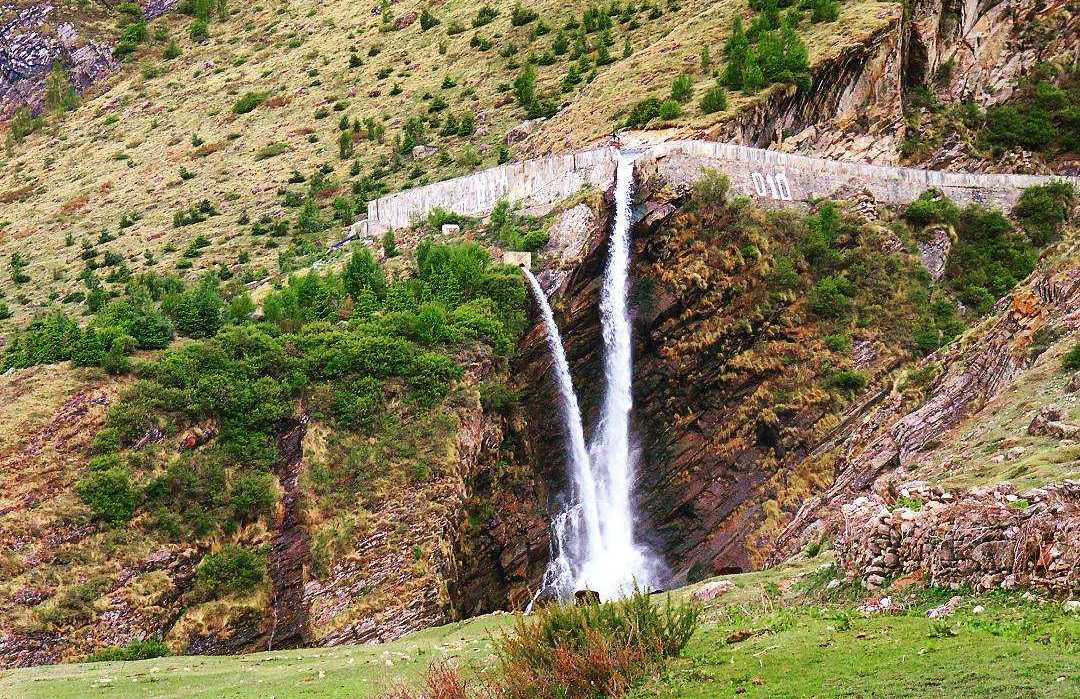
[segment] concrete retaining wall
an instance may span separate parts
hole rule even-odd
[[[498,200],[504,198],[527,207],[543,209],[575,194],[586,185],[606,187],[613,181],[617,149],[605,148],[506,164],[487,170],[382,197],[368,204],[368,233],[378,233],[390,228],[405,228],[437,207],[465,215],[481,217],[490,213]]]
[[[674,141],[655,145],[648,155],[657,159],[659,172],[669,180],[692,179],[704,168],[714,168],[731,178],[732,191],[758,199],[789,201],[806,201],[868,190],[879,202],[898,205],[908,203],[930,188],[937,188],[958,204],[978,203],[1008,209],[1015,204],[1023,189],[1055,179],[1068,179],[1080,188],[1080,178],[1057,178],[1023,175],[973,174],[878,166],[860,163],[819,159],[805,156],[722,143],[697,141]]]
[[[689,183],[698,177],[704,168],[713,168],[731,177],[733,192],[772,202],[803,201],[869,191],[878,201],[890,204],[907,204],[929,188],[938,188],[959,204],[978,203],[1010,209],[1024,188],[1056,178],[1021,175],[986,175],[885,167],[852,162],[835,161],[723,143],[700,141],[674,141],[655,144],[639,157],[655,159],[659,173],[670,181]],[[406,228],[436,207],[479,218],[488,215],[500,198],[541,211],[578,192],[585,184],[607,188],[614,178],[618,149],[605,148],[512,163],[469,175],[390,195],[369,203],[365,233],[377,234],[389,228]],[[1080,187],[1079,177],[1065,178]]]

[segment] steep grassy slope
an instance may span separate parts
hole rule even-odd
[[[427,3],[405,2],[364,8],[337,1],[233,4],[226,20],[210,17],[208,39],[191,38],[196,21],[176,11],[153,22],[122,70],[71,113],[55,118],[0,158],[0,252],[4,260],[4,301],[16,322],[24,322],[51,301],[77,310],[94,283],[109,289],[129,271],[178,271],[189,277],[210,270],[252,283],[316,260],[363,208],[365,200],[381,192],[453,176],[505,158],[586,145],[620,127],[633,103],[646,96],[668,98],[675,77],[686,72],[697,89],[674,122],[697,128],[729,117],[759,97],[734,97],[728,110],[704,116],[696,102],[722,65],[723,47],[733,16],[756,16],[743,0],[603,5],[611,29],[586,31],[581,11],[555,2],[530,3],[537,18],[512,27],[512,2],[493,3],[495,18],[486,24],[476,1],[455,0],[429,8],[440,23],[424,30],[420,15]],[[860,1],[844,3],[839,21],[811,25],[807,14],[800,28],[813,62],[859,43],[873,29],[898,20],[899,5]],[[529,115],[512,84],[534,59],[540,111],[560,109],[527,148],[505,147],[506,133]],[[423,143],[437,149],[411,157],[411,146]],[[309,196],[320,207],[320,217],[301,207]],[[84,268],[97,265],[96,283],[80,277]],[[572,65],[581,82],[561,88]],[[709,48],[711,65],[703,69],[700,52]],[[22,263],[18,273],[7,267],[15,254]]]
[[[896,613],[869,617],[855,610],[859,597],[847,588],[823,598],[821,588],[834,575],[824,555],[768,572],[727,577],[736,589],[707,606],[704,624],[669,673],[647,681],[630,695],[636,697],[832,697],[865,696],[913,697],[1074,696],[1080,685],[1080,667],[1075,659],[1080,619],[1057,604],[1037,605],[1009,595],[963,596],[959,614],[943,622],[926,619],[926,611],[950,597],[946,591],[911,588],[892,592],[905,609]],[[472,673],[490,664],[490,637],[509,628],[512,617],[505,615],[480,618],[415,634],[390,644],[269,653],[227,658],[168,658],[130,663],[104,663],[12,671],[0,677],[0,689],[27,697],[143,697],[373,697],[399,681],[415,686],[431,661],[446,659]]]

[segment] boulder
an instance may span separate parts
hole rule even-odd
[[[522,122],[508,131],[505,140],[507,146],[513,145],[524,140],[537,129],[538,126],[547,120],[543,118],[538,119],[528,120]]]
[[[727,594],[734,590],[736,586],[733,582],[726,580],[708,582],[693,593],[693,598],[701,602],[708,602]]]

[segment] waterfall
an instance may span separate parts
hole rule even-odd
[[[633,182],[633,157],[620,154],[616,177],[616,215],[610,241],[609,257],[602,287],[600,309],[603,335],[605,388],[599,421],[590,448],[586,450],[579,408],[557,326],[544,293],[535,278],[526,269],[526,275],[541,307],[559,386],[561,410],[569,448],[572,492],[569,506],[552,520],[551,558],[540,591],[567,600],[576,590],[593,589],[605,600],[624,596],[637,588],[648,589],[654,586],[654,563],[649,551],[635,542],[632,496],[636,456],[629,427],[632,409],[632,338],[628,302]]]
[[[585,440],[580,411],[561,337],[545,292],[530,270],[523,269],[538,304],[547,334],[547,343],[553,359],[553,367],[559,394],[559,404],[568,452],[573,504],[553,519],[551,556],[541,589],[563,599],[572,596],[576,589],[579,562],[584,559],[588,552],[602,547],[599,519],[597,489]]]
[[[609,255],[601,292],[600,308],[604,345],[605,388],[599,422],[590,447],[590,457],[597,486],[602,546],[589,551],[579,574],[578,585],[598,591],[603,600],[627,595],[637,587],[645,589],[653,585],[649,554],[635,542],[633,502],[631,496],[634,480],[636,453],[631,441],[630,422],[632,407],[632,339],[628,300],[631,242],[633,179],[633,156],[620,153],[617,167],[615,193],[616,214],[609,244]]]

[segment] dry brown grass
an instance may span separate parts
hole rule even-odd
[[[80,238],[95,239],[102,230],[116,231],[121,213],[137,212],[142,218],[107,247],[123,256],[134,273],[147,269],[142,253],[152,253],[156,272],[173,271],[192,238],[204,234],[212,243],[183,275],[193,277],[224,262],[236,271],[261,269],[277,274],[279,250],[249,236],[236,222],[244,211],[254,220],[264,213],[296,215],[282,208],[277,193],[294,169],[308,175],[320,162],[336,163],[336,177],[345,180],[347,167],[337,160],[337,119],[375,117],[388,127],[383,143],[357,143],[363,174],[392,151],[392,139],[408,116],[427,113],[425,94],[446,96],[449,113],[469,109],[477,115],[477,133],[471,137],[437,137],[434,143],[451,157],[442,165],[435,157],[420,164],[432,180],[463,173],[457,155],[468,143],[478,147],[484,167],[493,165],[505,133],[525,117],[505,90],[525,54],[547,51],[556,30],[583,8],[549,0],[529,3],[553,30],[547,36],[531,39],[531,26],[510,28],[510,1],[495,2],[501,15],[479,33],[494,40],[495,49],[483,53],[469,46],[478,0],[452,0],[434,9],[443,23],[424,33],[416,22],[398,32],[379,32],[380,17],[343,0],[281,4],[234,3],[230,20],[212,23],[210,42],[194,45],[187,36],[190,19],[174,13],[152,23],[151,33],[163,25],[184,51],[179,58],[164,63],[161,44],[147,43],[127,66],[57,126],[51,124],[18,147],[12,156],[0,155],[0,192],[18,192],[0,211],[2,260],[18,251],[30,260],[31,283],[4,289],[15,319],[0,323],[0,331],[22,323],[50,302],[78,289]],[[612,131],[616,114],[646,94],[665,93],[675,75],[690,70],[701,87],[712,78],[694,71],[699,49],[708,43],[716,61],[733,14],[749,12],[744,0],[683,0],[678,11],[667,11],[655,21],[640,13],[640,27],[629,32],[635,54],[601,69],[596,81],[562,98],[570,105],[542,127],[529,144],[515,149],[520,156],[587,145]],[[843,4],[839,23],[805,28],[813,59],[833,54],[894,17],[897,5],[856,0]],[[172,214],[202,199],[212,200],[222,214],[194,227],[172,228]],[[730,113],[703,117],[694,108],[675,128],[689,132],[732,115],[746,100],[735,98]],[[538,70],[541,90],[554,93],[566,69],[565,58]],[[247,91],[269,92],[269,100],[249,114],[235,115],[231,106]],[[288,151],[259,162],[254,155],[269,143],[286,143]],[[422,181],[406,179],[411,164],[386,179],[391,190]],[[405,0],[392,6],[396,17],[419,11],[426,3]],[[146,80],[139,71],[144,63],[166,68],[165,74]],[[620,55],[625,31],[616,23],[614,55]],[[445,30],[452,20],[470,28],[449,38]],[[349,49],[355,49],[364,66],[348,68]],[[519,50],[509,57],[499,56],[498,49],[512,42]],[[62,280],[49,277],[53,268],[73,270]],[[181,164],[196,176],[185,181],[178,176]],[[444,77],[456,79],[455,88],[441,89]],[[199,134],[204,144],[192,146],[193,134]],[[241,253],[249,253],[251,262],[239,264]],[[336,240],[341,230],[328,232],[327,240]],[[77,244],[64,245],[69,233]],[[396,83],[402,92],[388,94]]]

